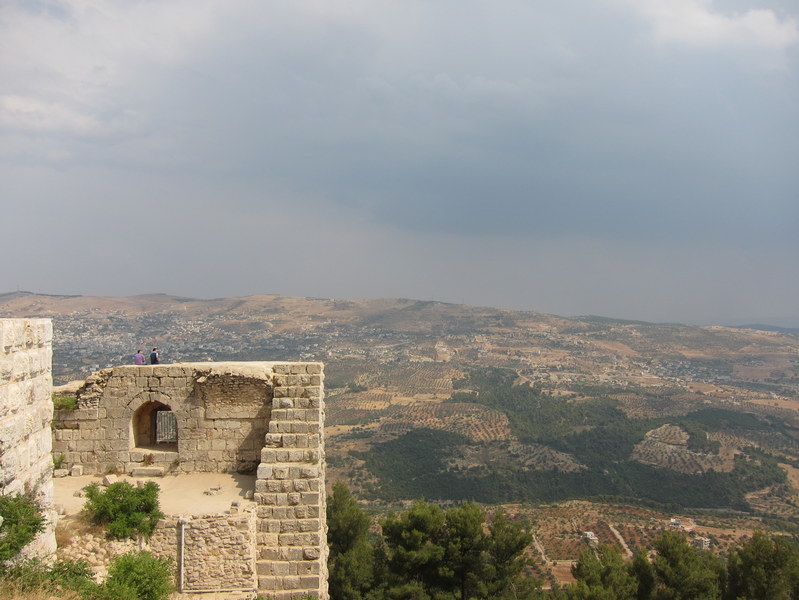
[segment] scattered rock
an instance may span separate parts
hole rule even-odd
[[[53,472],[53,477],[56,478],[61,478],[65,477],[69,475],[69,469],[65,469],[61,468],[63,469],[54,469]]]
[[[103,486],[109,486],[118,481],[118,477],[116,475],[110,474],[104,476],[102,482]]]
[[[83,466],[81,465],[73,465],[70,471],[70,475],[74,477],[78,477],[83,476]]]

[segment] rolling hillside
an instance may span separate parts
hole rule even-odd
[[[623,321],[594,317],[566,318],[553,315],[403,299],[345,300],[294,298],[273,295],[200,300],[161,295],[109,298],[12,293],[0,296],[0,316],[52,316],[55,328],[54,367],[56,383],[87,376],[93,369],[129,362],[136,349],[158,346],[164,361],[314,359],[326,362],[328,477],[347,480],[362,496],[381,501],[423,497],[445,500],[472,498],[486,502],[553,501],[574,498],[623,498],[647,503],[754,511],[794,520],[798,514],[796,494],[785,475],[799,466],[799,338],[792,332]]]

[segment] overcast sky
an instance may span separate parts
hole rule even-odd
[[[4,258],[0,263],[0,292],[23,290],[54,294],[125,295],[158,292],[202,298],[262,293],[339,298],[407,297],[575,315],[590,314],[655,321],[734,323],[764,321],[799,327],[799,4],[794,0],[559,0],[555,2],[452,0],[315,0],[1,0],[0,5],[0,193]]]

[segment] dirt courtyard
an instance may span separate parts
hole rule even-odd
[[[149,478],[121,475],[117,477],[117,481],[127,481],[135,486],[137,480],[150,481],[157,483],[160,489],[159,499],[162,512],[169,516],[191,516],[223,513],[230,508],[232,502],[239,502],[240,507],[253,501],[245,499],[246,492],[255,490],[255,475],[246,475],[219,473],[192,473]],[[94,482],[102,483],[102,476],[85,475],[78,477],[53,478],[54,504],[63,506],[65,515],[73,516],[81,511],[85,499],[74,494]]]

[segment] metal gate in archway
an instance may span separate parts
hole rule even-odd
[[[177,443],[177,424],[174,412],[167,410],[156,411],[156,424],[155,439],[156,443]]]

